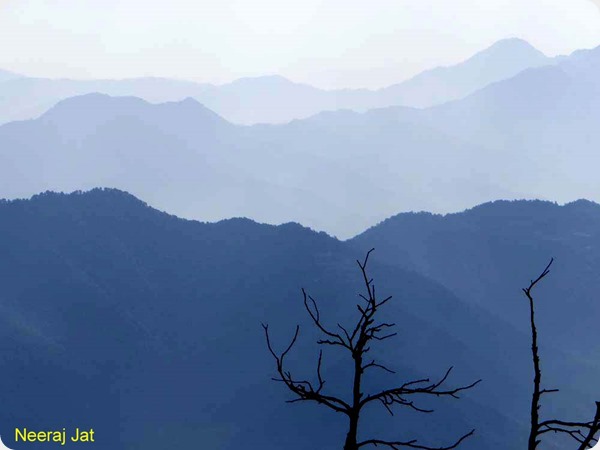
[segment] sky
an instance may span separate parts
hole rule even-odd
[[[0,68],[34,76],[57,78],[126,78],[142,76],[158,76],[221,84],[240,77],[279,74],[296,81],[327,88],[361,87],[376,88],[401,81],[427,68],[456,63],[503,38],[520,37],[550,56],[600,45],[600,0],[241,0],[0,0]]]

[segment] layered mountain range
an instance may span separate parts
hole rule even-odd
[[[294,221],[345,239],[400,211],[452,212],[494,199],[543,198],[566,202],[580,198],[599,199],[600,187],[596,173],[600,140],[596,123],[600,101],[597,73],[600,65],[600,49],[579,52],[549,61],[519,40],[502,42],[461,65],[424,74],[457,86],[475,86],[475,77],[483,84],[499,74],[510,75],[507,67],[533,66],[507,79],[494,82],[461,99],[422,109],[398,106],[359,112],[348,110],[329,111],[289,123],[247,126],[232,124],[193,98],[154,105],[138,98],[90,94],[64,100],[35,120],[6,123],[0,130],[0,196],[8,198],[28,197],[44,190],[70,191],[101,186],[117,187],[145,199],[149,204],[184,217],[210,221],[241,216],[272,224]],[[239,92],[239,104],[253,109]],[[28,97],[16,94],[22,105]],[[253,91],[258,99],[267,98],[258,91]],[[514,61],[504,50],[514,50]],[[397,102],[391,94],[384,96],[391,102]]]
[[[362,287],[356,260],[375,246],[369,269],[381,294],[394,296],[383,312],[399,333],[372,354],[397,373],[375,372],[364,387],[367,391],[420,378],[438,379],[453,365],[449,386],[484,381],[459,399],[419,400],[419,406],[437,410],[431,415],[401,408],[393,418],[383,408],[370,410],[361,426],[360,435],[417,440],[426,446],[443,446],[475,427],[477,433],[460,448],[495,450],[522,447],[527,437],[532,376],[528,311],[521,289],[555,256],[551,274],[535,292],[545,386],[561,391],[544,399],[543,415],[569,420],[588,420],[600,395],[600,348],[596,330],[599,315],[600,223],[598,164],[600,101],[600,47],[550,59],[520,39],[499,42],[459,65],[434,69],[386,89],[325,91],[276,76],[239,80],[223,86],[159,79],[81,81],[36,79],[0,70],[0,199],[0,363],[6,387],[0,395],[0,434],[9,448],[24,448],[7,438],[25,424],[32,429],[95,428],[99,449],[339,449],[346,425],[342,417],[311,404],[284,404],[289,397],[283,385],[271,381],[276,369],[265,344],[261,323],[269,323],[276,348],[285,348],[297,322],[301,325],[300,340],[286,361],[301,378],[315,377],[317,335],[303,309],[301,287],[318,299],[325,322],[351,323]],[[348,392],[350,364],[340,352],[325,353],[326,387],[342,397]],[[548,450],[567,448],[555,437],[543,441]],[[45,444],[26,444],[29,449],[45,448]]]
[[[456,65],[428,70],[408,80],[378,90],[356,89],[325,90],[288,80],[280,76],[269,76],[239,79],[221,86],[177,80],[149,78],[118,80],[92,80],[46,79],[18,76],[8,73],[0,76],[0,123],[37,117],[64,98],[91,93],[102,93],[114,96],[135,96],[154,103],[158,102],[179,101],[190,96],[231,122],[239,124],[272,123],[285,123],[295,119],[305,118],[326,110],[350,109],[358,111],[396,105],[416,107],[426,107],[463,97],[493,82],[508,78],[528,68],[554,64],[554,59],[547,57],[526,42],[518,39],[508,39],[497,43],[491,47]]]

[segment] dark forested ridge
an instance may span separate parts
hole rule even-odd
[[[558,293],[574,289],[570,306],[586,317],[590,298],[574,294],[586,287],[590,296],[596,281],[569,278],[594,274],[596,221],[600,219],[600,207],[583,201],[563,207],[541,202],[485,205],[455,216],[407,215],[393,218],[346,243],[292,223],[279,226],[263,225],[242,218],[213,223],[188,221],[154,210],[126,192],[98,189],[83,193],[38,195],[29,200],[0,202],[0,310],[0,358],[5,386],[0,413],[0,434],[9,448],[24,449],[9,438],[17,425],[33,428],[95,427],[99,448],[124,449],[301,449],[310,448],[337,449],[345,431],[342,419],[307,405],[285,405],[286,392],[269,378],[274,375],[259,323],[270,322],[277,341],[286,341],[297,322],[302,328],[297,354],[288,361],[295,370],[313,377],[314,340],[303,313],[301,286],[319,299],[325,320],[335,323],[349,317],[361,287],[355,260],[364,256],[362,246],[376,247],[371,271],[380,293],[395,295],[387,314],[398,324],[399,336],[379,357],[399,374],[380,374],[367,389],[395,379],[408,380],[425,373],[441,375],[454,364],[456,381],[483,378],[484,382],[460,401],[436,402],[437,413],[427,417],[406,410],[390,418],[383,409],[360,432],[417,437],[433,446],[474,427],[477,434],[462,448],[499,450],[518,447],[526,438],[530,371],[527,338],[520,323],[526,307],[519,290],[547,251],[557,257],[556,274],[540,293],[547,316],[539,325],[546,328],[557,315],[565,319],[544,335],[565,333],[579,324],[569,322]],[[548,381],[567,387],[551,407],[568,411],[570,416],[585,413],[600,372],[594,330],[582,326],[577,339],[587,337],[585,352],[578,340],[559,348],[542,348],[563,365],[547,364]],[[343,395],[346,363],[332,356],[324,369],[330,383]],[[470,283],[483,293],[504,285],[503,309],[489,304],[499,298],[476,296],[465,287]],[[484,270],[493,260],[496,270],[492,278]],[[462,276],[462,285],[448,282]]]
[[[586,200],[579,200],[562,206],[545,201],[498,201],[481,205],[461,213],[442,216],[425,213],[400,214],[377,225],[351,240],[360,248],[374,246],[381,249],[378,256],[390,264],[396,264],[424,275],[440,283],[469,304],[481,307],[494,316],[522,331],[529,325],[522,310],[524,301],[515,287],[529,282],[533,268],[544,267],[551,256],[555,258],[553,270],[538,294],[538,325],[544,337],[541,348],[546,357],[543,361],[550,383],[561,386],[563,400],[575,398],[575,391],[588,392],[590,403],[600,395],[600,342],[598,338],[598,321],[600,317],[600,278],[600,205]],[[550,412],[553,402],[560,400],[554,397],[547,406]]]
[[[561,206],[551,202],[535,201],[500,201],[484,204],[461,213],[442,216],[425,213],[397,215],[366,231],[352,240],[363,247],[374,246],[380,248],[378,256],[390,263],[414,270],[439,282],[463,299],[483,307],[507,320],[527,326],[507,305],[507,301],[515,292],[515,284],[520,280],[528,281],[532,268],[543,266],[552,255],[556,260],[556,266],[543,294],[549,329],[553,331],[550,337],[556,345],[566,344],[567,348],[579,347],[577,351],[590,360],[599,360],[600,350],[596,333],[592,332],[597,326],[600,310],[600,277],[600,205],[586,200],[581,200]]]

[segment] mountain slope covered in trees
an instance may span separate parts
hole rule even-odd
[[[481,205],[461,213],[444,215],[421,213],[399,214],[373,227],[351,240],[362,249],[373,246],[381,249],[378,256],[387,262],[422,274],[435,280],[469,303],[484,308],[490,313],[522,330],[529,325],[516,313],[514,299],[520,293],[515,288],[520,279],[522,285],[531,278],[532,268],[544,267],[551,257],[556,258],[552,272],[538,294],[538,311],[545,338],[544,352],[559,349],[572,353],[588,369],[572,372],[569,384],[575,386],[588,384],[599,368],[600,348],[598,341],[597,325],[600,310],[598,273],[600,269],[600,205],[586,200],[581,200],[561,206],[551,202],[533,201],[499,201]],[[562,372],[561,363],[547,361],[554,371]]]
[[[128,194],[114,190],[95,190],[71,195],[48,193],[26,200],[0,202],[0,238],[2,286],[1,362],[9,389],[4,392],[0,434],[10,436],[10,429],[25,423],[32,428],[75,426],[96,428],[99,446],[114,448],[241,448],[338,448],[345,431],[343,421],[311,405],[286,405],[286,391],[269,379],[274,373],[260,324],[267,321],[277,342],[288,340],[296,322],[302,325],[300,344],[288,362],[308,377],[314,376],[317,352],[302,304],[301,286],[320,301],[326,322],[346,321],[353,313],[362,284],[354,261],[365,254],[355,246],[370,241],[342,242],[292,223],[275,227],[239,218],[211,224],[184,220],[156,211]],[[449,366],[456,366],[450,384],[459,384],[481,378],[485,381],[461,400],[436,403],[436,414],[429,416],[406,410],[391,418],[383,409],[374,411],[362,432],[400,438],[414,437],[439,446],[475,427],[478,431],[464,449],[517,447],[525,439],[530,375],[527,335],[519,330],[526,309],[518,290],[527,279],[508,275],[501,279],[511,295],[503,299],[512,317],[499,317],[489,306],[458,295],[434,280],[437,273],[419,274],[417,266],[390,260],[391,250],[409,236],[398,235],[383,241],[372,238],[376,250],[371,269],[379,293],[395,295],[384,315],[398,324],[399,336],[377,356],[398,374],[378,374],[366,389],[424,375],[443,374]],[[584,410],[595,384],[591,381],[573,386],[567,382],[576,373],[598,375],[598,368],[581,358],[578,345],[568,349],[542,349],[558,363],[548,366],[549,378],[567,389],[554,405],[575,415]],[[347,388],[346,364],[335,352],[327,353],[324,367],[329,386],[342,393]],[[460,275],[471,280],[478,275],[476,267]],[[513,255],[526,261],[528,247]],[[550,295],[544,308],[557,307]],[[545,256],[534,252],[532,263]]]

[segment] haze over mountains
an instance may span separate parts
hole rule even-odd
[[[0,270],[3,288],[0,341],[3,375],[13,386],[3,392],[0,432],[12,449],[11,430],[23,423],[42,429],[63,426],[94,426],[101,448],[150,450],[172,448],[266,449],[338,448],[345,424],[336,416],[311,405],[287,405],[285,388],[270,380],[274,367],[265,345],[260,322],[269,322],[278,346],[283,345],[296,322],[302,325],[301,340],[289,361],[295,369],[310,378],[315,357],[314,336],[303,311],[300,288],[304,287],[319,300],[326,321],[347,321],[362,287],[355,261],[372,242],[378,245],[369,268],[381,295],[395,295],[384,314],[398,325],[399,336],[376,354],[398,374],[373,373],[367,389],[416,377],[441,375],[452,364],[455,368],[450,385],[482,378],[485,382],[458,400],[435,402],[436,413],[429,416],[401,409],[391,418],[384,409],[370,411],[361,432],[419,439],[439,446],[475,426],[477,434],[463,445],[466,450],[518,448],[526,438],[531,373],[527,332],[527,311],[520,289],[552,253],[558,257],[555,271],[539,291],[539,324],[546,381],[562,391],[546,402],[544,412],[575,420],[589,416],[598,395],[598,342],[593,329],[584,326],[573,336],[575,313],[597,318],[598,304],[591,295],[596,285],[579,282],[599,270],[600,205],[581,202],[563,207],[541,202],[494,203],[446,218],[422,214],[396,217],[351,241],[342,242],[291,223],[276,227],[239,219],[210,224],[187,221],[154,210],[128,194],[112,189],[67,195],[47,193],[25,201],[0,202]],[[334,350],[326,353],[327,387],[345,393],[345,364]],[[559,327],[562,346],[555,346],[552,335]],[[462,246],[474,229],[476,238],[469,246]],[[487,296],[500,285],[504,295]],[[48,444],[27,444],[34,450]],[[565,448],[549,442],[548,449]]]
[[[113,96],[136,96],[151,102],[178,101],[188,97],[194,98],[229,121],[240,124],[269,123],[285,123],[295,119],[305,118],[326,110],[349,109],[358,111],[395,105],[426,107],[463,97],[493,82],[513,76],[525,69],[554,63],[553,59],[547,57],[526,42],[518,39],[509,39],[500,42],[457,65],[429,70],[409,80],[378,90],[323,90],[307,85],[292,82],[280,76],[271,76],[241,79],[221,86],[165,79],[145,78],[141,79],[84,81],[43,79],[23,77],[16,79],[0,76],[0,123],[37,117],[64,98],[91,93],[103,93]]]
[[[315,358],[314,333],[307,323],[299,289],[304,287],[322,303],[322,315],[333,322],[350,319],[361,284],[354,261],[376,246],[370,269],[379,293],[395,295],[386,312],[400,335],[377,355],[398,374],[377,373],[366,390],[401,380],[441,376],[450,365],[455,367],[450,385],[485,381],[459,401],[434,403],[436,414],[426,417],[402,409],[391,419],[383,408],[365,420],[361,432],[386,437],[417,438],[424,444],[441,446],[475,427],[478,433],[461,448],[468,450],[505,450],[524,446],[529,418],[531,368],[527,310],[521,289],[554,255],[557,264],[538,291],[538,317],[545,382],[562,390],[544,403],[544,413],[574,420],[588,419],[600,394],[600,343],[597,332],[600,259],[600,205],[582,198],[599,201],[600,47],[551,60],[522,40],[506,40],[455,66],[435,69],[383,90],[324,91],[276,77],[241,79],[222,87],[162,79],[86,81],[34,79],[0,71],[0,121],[10,121],[0,126],[0,199],[0,228],[0,364],[10,387],[0,396],[0,435],[9,437],[16,426],[46,429],[81,426],[97,428],[99,448],[122,449],[338,449],[346,423],[312,405],[287,405],[285,389],[270,380],[275,366],[266,349],[260,323],[269,322],[278,346],[285,344],[296,322],[302,325],[301,342],[289,362],[300,372]],[[335,352],[327,356],[327,387],[343,392],[349,367]],[[563,206],[545,201],[487,201],[534,197],[569,203]],[[545,450],[565,449],[560,440],[546,441]]]
[[[63,101],[36,120],[10,123],[0,127],[0,195],[7,198],[26,197],[47,189],[68,191],[104,186],[119,187],[145,199],[152,205],[183,217],[210,220],[242,216],[269,223],[298,222],[346,239],[399,211],[424,210],[435,212],[458,211],[482,202],[502,198],[544,198],[565,202],[579,198],[600,199],[600,184],[596,172],[600,137],[595,119],[600,112],[600,84],[596,75],[600,66],[600,49],[577,52],[551,65],[528,69],[511,78],[490,85],[464,98],[426,109],[392,107],[360,113],[349,111],[324,112],[289,124],[244,126],[231,124],[191,98],[181,102],[153,105],[136,98],[115,98],[93,94]],[[520,49],[521,41],[508,41]]]
[[[498,195],[511,196],[509,192],[493,186],[485,175],[471,175],[474,166],[485,166],[487,159],[479,148],[424,127],[402,124],[372,115],[333,113],[286,125],[244,127],[231,125],[192,99],[183,102],[152,105],[135,98],[114,98],[93,94],[64,101],[37,120],[11,123],[0,127],[1,164],[0,169],[0,194],[7,198],[26,197],[47,189],[66,191],[104,186],[115,186],[146,198],[150,204],[184,217],[208,220],[242,216],[269,223],[296,221],[320,230],[347,237],[401,210],[425,208],[438,211],[442,208],[460,206],[465,207]],[[459,168],[449,173],[446,166],[455,162]]]

